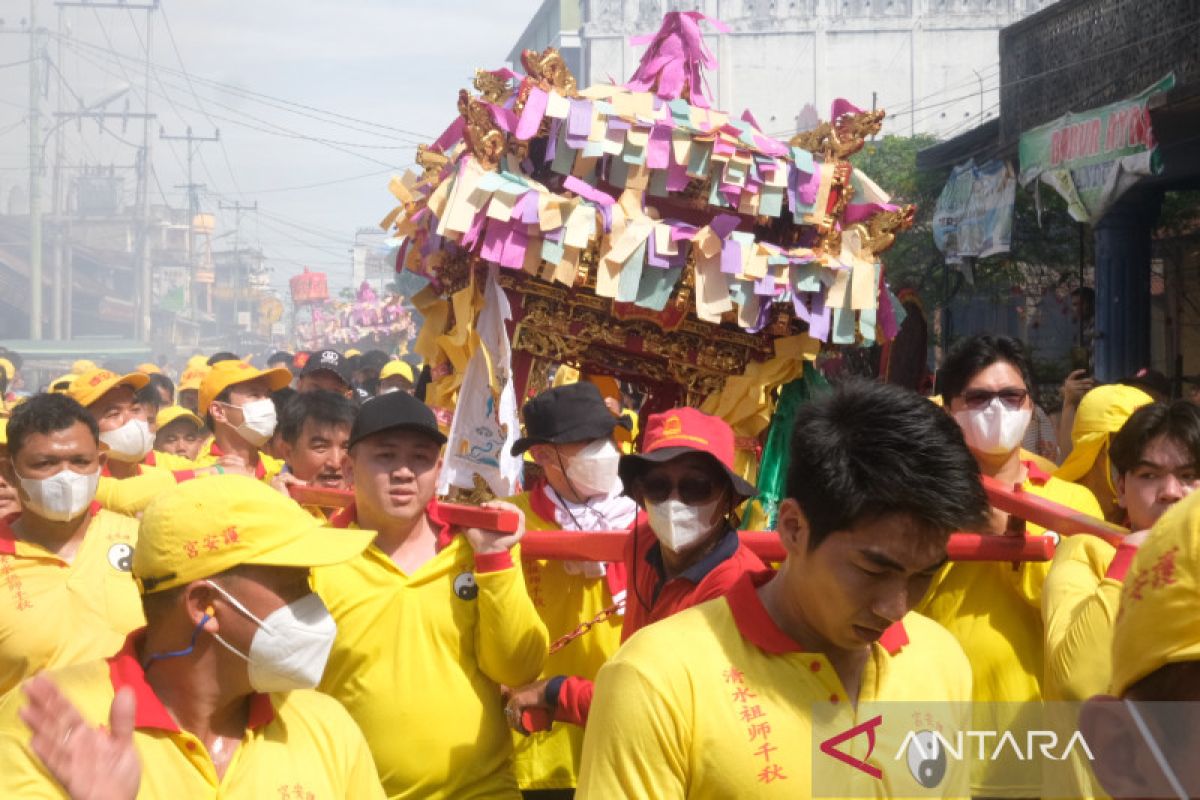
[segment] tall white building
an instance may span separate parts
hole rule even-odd
[[[656,32],[666,11],[699,11],[729,25],[730,33],[720,34],[702,22],[708,44],[721,64],[708,78],[718,108],[737,114],[748,108],[765,131],[782,137],[811,123],[800,115],[809,103],[821,119],[827,118],[831,102],[841,96],[864,108],[874,104],[889,111],[883,133],[953,135],[997,115],[999,75],[998,30],[1051,4],[1055,0],[545,0],[510,53],[510,61],[518,63],[521,50],[560,47],[582,86],[629,79],[645,47],[629,45],[629,37]]]

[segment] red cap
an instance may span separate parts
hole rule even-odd
[[[641,453],[623,457],[620,471],[622,480],[626,482],[649,463],[660,463],[688,452],[700,452],[711,456],[722,466],[739,494],[746,497],[755,496],[755,488],[735,472],[735,439],[732,429],[724,420],[689,407],[674,409],[650,416],[647,421]]]

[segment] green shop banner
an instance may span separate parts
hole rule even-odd
[[[1096,223],[1117,199],[1143,177],[1161,172],[1162,166],[1151,123],[1149,101],[1152,96],[1172,89],[1176,81],[1172,72],[1138,96],[1080,113],[1069,113],[1047,124],[1023,133],[1019,139],[1020,183],[1025,187],[1037,178],[1054,188],[1067,202],[1069,212],[1075,221]]]

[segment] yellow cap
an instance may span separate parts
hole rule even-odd
[[[208,368],[204,367],[202,368],[190,368],[184,371],[180,379],[179,390],[199,390],[204,378],[207,374]]]
[[[361,553],[376,535],[373,531],[331,530],[289,498],[261,482],[247,476],[219,475],[180,484],[155,499],[144,512],[132,566],[133,575],[143,593],[162,591],[208,577],[241,565],[313,567],[342,563]]]
[[[8,419],[0,416],[0,446],[7,446],[8,442],[7,437],[7,429]]]
[[[98,367],[93,361],[85,359],[79,359],[74,362],[71,369],[71,373],[78,375],[97,369]]]
[[[413,369],[408,363],[401,360],[393,360],[385,364],[380,373],[380,380],[392,377],[403,377],[411,383],[415,381]]]
[[[149,382],[149,376],[139,373],[131,373],[122,376],[104,369],[95,369],[79,374],[65,393],[84,406],[89,406],[101,398],[105,393],[118,386],[127,386],[136,391],[146,386]]]
[[[11,361],[4,358],[0,358],[0,371],[4,372],[7,381],[11,382],[15,373],[15,367]]]
[[[362,356],[361,351],[352,348],[345,351],[343,355],[347,358],[358,356]]]
[[[555,373],[552,383],[553,388],[569,384],[576,383],[580,380],[580,371],[567,365],[560,365]]]
[[[160,430],[171,423],[181,418],[185,418],[191,421],[199,428],[205,427],[202,419],[187,409],[180,406],[168,406],[159,410],[155,419],[155,427]]]
[[[198,410],[202,413],[206,413],[217,396],[231,386],[251,381],[261,377],[268,378],[271,391],[276,391],[290,385],[292,378],[291,372],[284,368],[277,368],[260,371],[245,361],[230,360],[219,362],[210,368],[199,388]]]
[[[207,357],[201,354],[196,354],[189,358],[187,365],[187,369],[194,369],[206,367],[208,366]]]
[[[156,374],[161,374],[162,370],[156,365],[152,363],[146,362],[137,366],[136,371],[147,375]]]
[[[1072,451],[1055,473],[1055,477],[1074,482],[1086,475],[1093,466],[1100,451],[1111,435],[1119,430],[1137,409],[1154,401],[1149,395],[1137,388],[1118,384],[1095,387],[1084,395],[1077,410],[1072,430]]]
[[[66,394],[74,380],[78,377],[74,373],[69,373],[55,378],[49,383],[49,392],[55,393]]]
[[[1169,509],[1154,526],[1150,535],[1140,547],[1124,580],[1118,612],[1113,631],[1112,655],[1113,665],[1112,692],[1123,695],[1130,686],[1167,664],[1200,659],[1200,627],[1197,623],[1197,610],[1200,606],[1200,493],[1193,493]]]

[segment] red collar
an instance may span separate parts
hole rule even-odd
[[[553,502],[548,495],[547,491],[548,483],[543,476],[530,489],[528,495],[531,510],[540,517],[548,522],[557,525],[556,508]]]
[[[154,450],[151,450],[144,459],[142,463],[149,466],[157,466],[156,461],[156,454]]]
[[[151,728],[176,733],[180,730],[174,719],[145,679],[144,671],[137,657],[137,652],[145,638],[145,627],[129,633],[122,650],[108,660],[110,677],[114,693],[126,686],[132,690],[136,699],[135,726],[140,729]],[[269,694],[257,693],[250,696],[248,723],[249,729],[257,729],[271,722],[276,717]]]
[[[11,527],[11,523],[18,519],[21,514],[17,513],[6,518],[0,519],[0,555],[15,555],[16,550],[15,546],[17,540],[14,532]],[[94,518],[102,509],[101,504],[94,500],[89,507],[88,515]]]
[[[1050,480],[1051,475],[1040,468],[1036,463],[1031,460],[1027,460],[1021,462],[1026,469],[1028,479],[1038,486],[1043,486]]]
[[[260,453],[256,451],[255,479],[261,480],[265,477],[266,471],[265,465]],[[214,440],[209,449],[210,454],[218,459],[226,455],[218,446]]]
[[[769,654],[782,654],[806,652],[803,647],[779,628],[770,616],[758,596],[757,589],[772,579],[777,574],[772,570],[744,573],[728,592],[726,598],[738,630],[745,639]],[[894,656],[910,641],[901,620],[890,626],[878,641],[885,651]]]
[[[425,513],[435,531],[436,536],[435,549],[440,552],[452,542],[454,537],[454,531],[450,525],[442,520],[440,516],[440,507],[436,498],[429,502],[425,509]],[[352,503],[336,512],[329,518],[330,527],[344,529],[353,524],[357,524],[357,514],[356,503]]]

